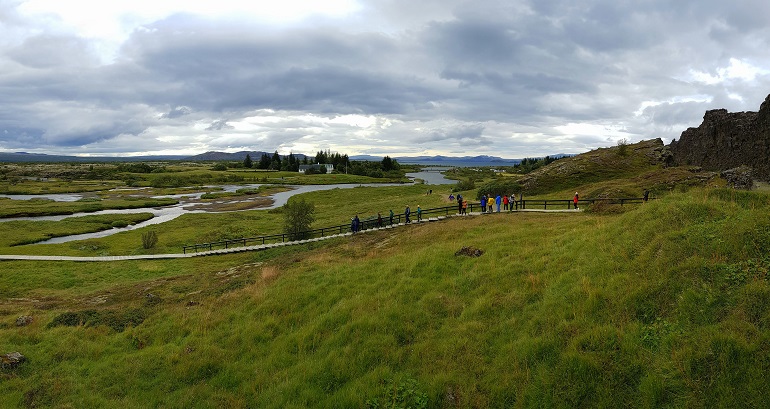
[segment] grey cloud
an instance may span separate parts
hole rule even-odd
[[[179,106],[172,109],[168,112],[161,115],[161,118],[173,119],[182,117],[190,114],[193,112],[192,109],[186,106]]]
[[[261,143],[266,150],[312,135],[313,144],[349,146],[355,141],[364,150],[383,142],[396,147],[403,139],[429,150],[500,149],[517,147],[515,129],[525,126],[555,142],[553,128],[570,123],[621,123],[638,139],[680,133],[679,126],[696,126],[706,109],[755,110],[770,90],[770,76],[763,74],[753,81],[731,80],[716,85],[702,84],[687,77],[692,70],[716,75],[733,57],[769,69],[764,50],[770,40],[768,2],[742,1],[740,7],[714,0],[622,2],[603,0],[438,1],[371,0],[363,2],[364,10],[349,21],[321,22],[278,28],[179,14],[137,29],[109,65],[95,62],[92,43],[85,39],[48,32],[36,22],[23,21],[11,5],[0,5],[0,21],[6,42],[0,45],[0,128],[3,145],[89,146],[122,135],[123,147],[128,145],[125,135],[176,135],[182,139],[225,144],[221,130],[239,143]],[[275,116],[364,114],[405,124],[396,131],[382,127],[368,137],[355,136],[355,126],[322,126],[303,119],[289,119],[266,125],[252,135],[236,131],[231,125],[261,109],[272,109]],[[711,96],[712,103],[670,103],[647,108],[640,118],[635,115],[644,102],[685,100],[691,96]],[[595,140],[570,141],[573,151],[607,139],[599,134]],[[415,134],[403,132],[428,122],[430,131]],[[205,133],[194,125],[209,122]],[[494,133],[485,124],[496,122]],[[321,127],[324,135],[313,134]],[[559,146],[545,142],[539,146]]]
[[[465,140],[481,140],[485,127],[482,125],[479,124],[475,125],[463,125],[450,128],[437,129],[431,130],[420,136],[413,138],[414,143],[440,142],[450,140],[450,141]]]
[[[235,128],[231,125],[227,124],[227,120],[216,120],[208,127],[205,129],[208,131],[217,131],[230,129],[234,129]]]
[[[90,66],[99,61],[90,49],[89,45],[85,40],[72,37],[45,35],[38,35],[27,39],[19,46],[8,51],[7,55],[16,62],[32,68],[41,69]]]

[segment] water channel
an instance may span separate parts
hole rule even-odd
[[[152,225],[163,223],[174,219],[184,214],[203,213],[218,213],[200,209],[205,204],[200,202],[200,196],[207,192],[198,192],[173,195],[155,196],[157,198],[174,198],[180,201],[177,205],[152,208],[122,209],[103,210],[95,212],[48,216],[8,218],[1,218],[0,222],[20,220],[33,221],[59,221],[67,218],[90,215],[113,214],[151,213],[155,216],[151,219],[134,225],[91,233],[58,237],[34,244],[54,244],[80,240],[99,238]],[[264,210],[277,208],[284,205],[290,197],[304,193],[328,190],[361,187],[372,187],[403,186],[403,184],[395,183],[384,184],[380,183],[364,184],[303,185],[286,186],[292,189],[267,196],[274,201],[268,206],[257,209]],[[97,197],[92,193],[68,193],[66,194],[17,195],[0,195],[0,196],[16,200],[45,199],[64,202],[75,201],[88,197]],[[411,180],[420,179],[429,185],[452,184],[456,181],[447,179],[437,171],[406,174]],[[232,192],[244,188],[257,188],[262,184],[249,184],[247,185],[234,185],[208,186],[219,188],[225,192]]]

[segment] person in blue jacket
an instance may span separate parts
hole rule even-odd
[[[500,212],[501,208],[501,204],[502,200],[501,196],[498,194],[495,199],[496,207],[496,211],[499,212]]]
[[[405,216],[405,223],[411,223],[410,216],[411,212],[409,206],[407,205],[404,212]]]
[[[480,204],[481,204],[482,213],[485,213],[487,208],[487,203],[488,199],[486,195],[482,195]],[[491,212],[491,209],[490,210]]]

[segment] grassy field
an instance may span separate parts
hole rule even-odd
[[[715,189],[680,191],[618,214],[507,214],[467,217],[262,252],[176,261],[138,261],[103,264],[4,262],[0,275],[0,353],[19,351],[29,359],[18,368],[0,372],[0,392],[9,407],[395,407],[462,408],[507,407],[763,407],[770,397],[766,374],[770,367],[770,284],[770,194]],[[408,191],[371,192],[363,188],[349,190],[357,212],[366,214],[397,203],[430,206],[444,197]],[[321,191],[312,197],[319,207],[319,221],[338,219],[337,195]],[[480,258],[455,254],[466,245],[484,251]],[[21,315],[33,316],[31,325],[17,327],[14,320]]]
[[[172,205],[178,203],[175,199],[167,198],[125,197],[112,199],[87,198],[72,202],[57,202],[52,200],[42,199],[18,200],[0,199],[0,217],[5,218],[62,215],[84,212],[93,212],[110,209],[134,209]]]
[[[515,213],[465,217],[272,250],[193,259],[126,261],[107,263],[4,261],[0,270],[0,354],[18,351],[28,358],[18,369],[0,369],[1,407],[148,407],[383,408],[764,407],[770,396],[766,374],[770,367],[770,194],[764,184],[756,192],[728,191],[714,174],[683,168],[663,168],[649,159],[658,149],[655,143],[629,145],[621,156],[616,147],[562,160],[526,176],[510,176],[528,187],[527,198],[571,198],[577,189],[583,197],[637,197],[648,188],[658,200],[635,206],[590,206],[582,213],[554,214]],[[95,255],[178,253],[183,245],[282,232],[281,209],[184,215],[172,221],[103,238],[52,245],[17,246],[44,238],[109,228],[141,221],[150,214],[77,217],[58,222],[0,222],[2,254]],[[316,209],[314,227],[347,224],[355,213],[362,219],[419,205],[424,209],[448,205],[449,185],[427,196],[425,184],[390,187],[339,189],[302,194]],[[175,183],[219,177],[205,167],[171,166],[151,194],[188,192]],[[280,181],[293,175],[235,169],[220,179]],[[158,233],[158,246],[144,250],[141,235],[151,230]],[[99,171],[84,165],[47,169],[50,173]],[[124,200],[120,192],[101,192],[101,204]],[[469,175],[482,184],[497,176],[483,172]],[[313,175],[315,182],[342,183],[331,175]],[[152,173],[133,180],[136,185],[151,185]],[[28,189],[45,191],[44,182],[36,180]],[[31,317],[30,325],[16,326],[19,316]],[[231,194],[210,193],[211,200],[227,199]],[[40,201],[41,210],[60,205]],[[476,190],[461,193],[475,198]]]
[[[280,233],[284,230],[281,209],[269,210],[255,210],[240,212],[187,214],[158,226],[150,226],[135,230],[123,232],[108,237],[57,244],[4,248],[0,240],[0,251],[6,254],[32,254],[81,256],[180,253],[184,245]],[[315,228],[349,223],[350,219],[357,213],[361,219],[376,216],[379,211],[385,217],[390,209],[400,214],[408,203],[414,211],[417,205],[427,208],[449,205],[448,195],[436,193],[427,196],[425,185],[405,185],[389,187],[361,187],[305,193],[299,197],[314,203],[316,210]],[[148,230],[156,231],[159,238],[157,246],[151,249],[143,249],[141,235]],[[52,234],[47,229],[41,229],[36,234]],[[21,238],[10,236],[17,242]],[[36,225],[41,228],[49,226]]]
[[[132,214],[118,214],[94,215],[66,218],[60,221],[14,221],[0,222],[0,249],[10,247],[40,242],[54,237],[58,237],[96,232],[133,225],[154,218],[153,213],[136,213]]]

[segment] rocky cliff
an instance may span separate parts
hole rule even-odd
[[[757,112],[744,112],[730,113],[724,109],[710,110],[705,113],[703,123],[698,127],[685,130],[678,141],[674,140],[669,146],[675,165],[697,165],[707,170],[722,171],[745,165],[754,168],[754,177],[765,180],[770,180],[770,94]]]

